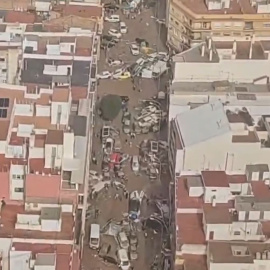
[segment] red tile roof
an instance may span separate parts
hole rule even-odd
[[[53,10],[57,12],[57,11],[61,12],[62,16],[66,16],[73,15],[80,17],[86,18],[97,17],[101,18],[102,16],[102,7],[94,6],[90,6],[72,5],[58,5],[54,7]]]
[[[229,210],[229,206],[227,205],[223,206],[219,205],[213,206],[209,204],[203,206],[203,211],[204,217],[206,224],[228,224],[232,223],[232,216]]]
[[[205,187],[229,187],[229,182],[226,174],[225,171],[203,171],[201,172],[202,176],[202,179],[204,183]]]
[[[176,180],[176,208],[193,208],[200,209],[202,208],[203,200],[201,197],[189,197],[189,194],[187,186],[187,180],[185,176],[182,176]]]
[[[23,23],[27,24],[30,23],[30,24],[35,22],[36,21],[36,17],[35,14],[26,12],[16,11],[7,11],[6,16],[5,14],[4,22],[9,23]]]
[[[17,218],[17,214],[40,214],[40,212],[27,212],[24,210],[24,206],[12,205],[6,204],[1,210],[1,222],[2,226],[0,232],[0,238],[9,238],[13,237],[15,238],[42,239],[72,240],[74,236],[74,218],[72,214],[68,213],[62,213],[61,217],[62,221],[61,226],[61,232],[48,232],[33,230],[15,229],[15,226]]]
[[[270,189],[268,185],[266,185],[264,181],[252,181],[251,184],[253,195],[258,198],[269,198],[270,201]]]
[[[51,198],[56,200],[59,199],[60,195],[61,177],[60,175],[50,175],[52,176],[39,174],[38,175],[34,174],[29,174],[26,176],[25,183],[25,194],[26,198]]]
[[[245,174],[237,175],[228,175],[227,173],[227,178],[229,183],[232,184],[238,184],[247,183],[247,178]]]
[[[202,217],[204,216],[201,214],[194,214],[188,213],[190,214],[177,214],[177,225],[178,229],[177,234],[177,242],[180,244],[199,244],[201,245],[206,243],[203,228]]]

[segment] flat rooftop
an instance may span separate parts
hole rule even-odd
[[[177,240],[178,244],[200,245],[202,245],[206,243],[203,228],[202,217],[204,216],[201,214],[195,214],[187,213],[189,214],[184,214],[180,213],[182,214],[177,214]]]
[[[24,206],[6,205],[1,209],[1,222],[2,226],[0,232],[0,238],[8,238],[15,237],[13,238],[44,239],[49,239],[56,240],[54,239],[63,240],[72,240],[74,236],[73,235],[73,227],[75,226],[74,221],[73,215],[68,213],[62,213],[61,218],[62,221],[61,226],[61,232],[45,232],[33,230],[29,230],[15,229],[15,225],[17,221],[17,214],[39,214],[42,212],[27,212],[24,210]]]
[[[228,9],[212,10],[208,10],[204,0],[181,0],[182,4],[191,11],[197,14],[207,14],[211,15],[214,14],[221,15],[226,14],[230,15],[243,14],[256,14],[256,9],[251,6],[249,1],[247,0],[242,0],[238,1],[236,0],[230,1],[230,8]],[[177,0],[173,2],[177,5]]]
[[[210,241],[208,246],[209,248],[209,258],[211,258],[211,262],[216,263],[238,263],[253,264],[256,256],[256,252],[262,253],[266,250],[270,250],[270,244],[259,242],[237,242],[239,241],[228,242]]]

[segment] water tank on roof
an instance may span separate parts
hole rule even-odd
[[[267,260],[267,254],[268,253],[264,252],[262,254],[262,260]]]
[[[260,252],[256,252],[256,260],[261,260],[261,253]]]
[[[270,260],[270,251],[267,251],[267,259]]]

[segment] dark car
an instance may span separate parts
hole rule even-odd
[[[106,3],[108,4],[104,4],[104,7],[106,11],[115,11],[119,10],[119,6],[116,5],[112,3]]]
[[[111,48],[115,46],[115,43],[111,42],[109,43],[101,43],[100,48],[104,50],[108,48]]]
[[[99,251],[99,256],[102,258],[106,257],[108,253],[109,253],[111,249],[111,245],[107,243],[104,243],[101,247]]]
[[[110,41],[114,39],[114,37],[109,35],[102,35],[102,40]]]

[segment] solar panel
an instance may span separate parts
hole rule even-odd
[[[9,107],[9,99],[7,98],[0,98],[0,107],[4,107],[5,108]]]

